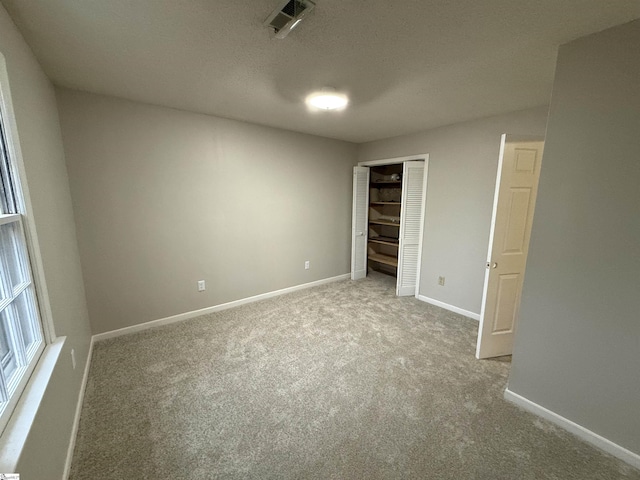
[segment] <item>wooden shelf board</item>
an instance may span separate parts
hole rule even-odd
[[[386,225],[391,226],[395,226],[399,227],[400,225],[400,223],[396,223],[385,221],[373,220],[369,220],[369,223],[373,224]]]
[[[397,185],[401,186],[402,185],[402,181],[373,181],[369,183],[371,186],[380,185]]]
[[[394,246],[396,247],[399,246],[399,240],[391,237],[378,236],[380,237],[371,237],[369,238],[369,242],[377,243]]]
[[[375,254],[369,254],[368,257],[369,260],[388,265],[392,266],[397,267],[398,263],[398,262],[397,258],[390,256],[377,253]]]
[[[373,201],[369,203],[371,204],[369,205],[396,205],[400,206],[401,204],[401,202],[396,202],[390,201],[392,202],[377,201]]]

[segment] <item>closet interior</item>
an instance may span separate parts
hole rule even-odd
[[[403,163],[370,167],[368,231],[368,240],[367,251],[368,269],[374,270],[397,277],[402,200],[402,183]]]

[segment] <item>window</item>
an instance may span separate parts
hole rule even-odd
[[[15,166],[12,161],[4,119],[0,112],[0,364],[0,431],[4,428],[22,390],[27,381],[44,346],[43,333],[31,271],[23,221],[23,203]]]

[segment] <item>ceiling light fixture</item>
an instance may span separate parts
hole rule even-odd
[[[346,94],[337,92],[334,88],[325,88],[321,91],[312,93],[306,97],[306,102],[307,106],[313,109],[328,110],[343,110],[347,105],[349,101]]]

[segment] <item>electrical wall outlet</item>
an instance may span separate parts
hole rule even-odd
[[[205,284],[205,280],[201,280],[197,282],[198,290],[200,292],[205,291],[206,287]]]
[[[76,364],[75,351],[72,347],[70,354],[71,354],[72,366],[75,371],[76,368]]]
[[[310,268],[310,261],[306,260],[304,266],[305,270],[311,269]]]
[[[439,276],[438,279],[438,285],[443,286],[445,285],[445,277],[443,276]]]

